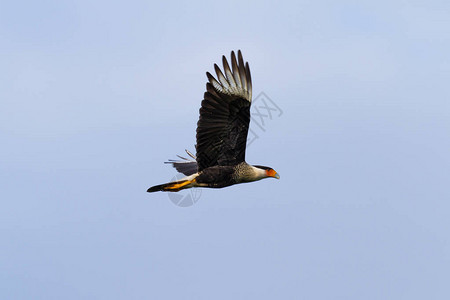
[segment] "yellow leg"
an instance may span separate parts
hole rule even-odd
[[[163,188],[164,191],[177,191],[190,184],[196,181],[195,180],[195,179],[191,181],[189,180],[187,180],[180,182],[173,183]]]

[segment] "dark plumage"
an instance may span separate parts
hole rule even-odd
[[[186,153],[193,159],[190,159],[177,155],[180,159],[183,159],[180,161],[170,160],[170,158],[168,162],[164,162],[167,164],[172,164],[175,169],[179,172],[187,176],[191,175],[197,172],[197,165],[196,158],[192,153],[185,149]]]
[[[200,110],[200,116],[197,126],[197,135],[196,156],[186,150],[191,159],[178,156],[183,160],[177,161],[169,161],[178,171],[188,176],[178,181],[151,187],[147,192],[162,191],[178,191],[182,189],[193,187],[201,187],[220,188],[239,183],[254,181],[269,177],[279,178],[279,176],[273,169],[268,167],[248,165],[245,160],[246,143],[250,120],[250,110],[252,94],[252,86],[250,70],[248,63],[244,63],[241,52],[239,50],[237,60],[234,51],[231,51],[231,69],[225,56],[222,57],[224,74],[215,63],[214,67],[217,79],[207,71],[208,82]]]

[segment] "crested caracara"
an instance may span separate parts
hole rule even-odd
[[[181,157],[181,161],[169,161],[177,170],[187,176],[180,180],[151,187],[146,192],[165,191],[177,192],[182,189],[198,187],[220,188],[240,183],[250,182],[270,177],[279,179],[280,177],[272,168],[258,165],[253,166],[246,163],[245,158],[246,144],[250,120],[250,109],[252,98],[252,85],[249,65],[243,61],[241,52],[239,49],[237,60],[234,51],[231,52],[231,69],[225,56],[222,57],[224,74],[216,63],[214,66],[217,79],[208,72],[206,73],[208,80],[200,110],[200,116],[197,125],[197,133],[196,156],[186,150],[190,158]]]

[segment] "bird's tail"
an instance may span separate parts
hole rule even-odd
[[[166,191],[173,192],[177,192],[181,190],[182,189],[184,189],[192,187],[195,182],[195,178],[191,180],[183,180],[171,182],[159,185],[154,186],[148,189],[147,192]]]

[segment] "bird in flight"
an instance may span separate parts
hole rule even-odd
[[[251,182],[270,177],[280,179],[278,173],[269,167],[257,165],[250,165],[246,163],[245,158],[246,145],[250,119],[250,109],[252,98],[252,85],[250,71],[248,62],[244,63],[240,49],[236,56],[233,50],[231,54],[231,69],[225,56],[222,57],[224,74],[216,63],[214,66],[217,78],[213,77],[209,72],[206,73],[208,80],[200,110],[200,116],[197,124],[196,145],[196,156],[186,150],[190,158],[178,157],[182,159],[178,161],[173,160],[169,161],[177,171],[187,176],[183,179],[151,187],[146,192],[166,191],[175,192],[188,188],[197,187],[221,188],[241,183]]]

